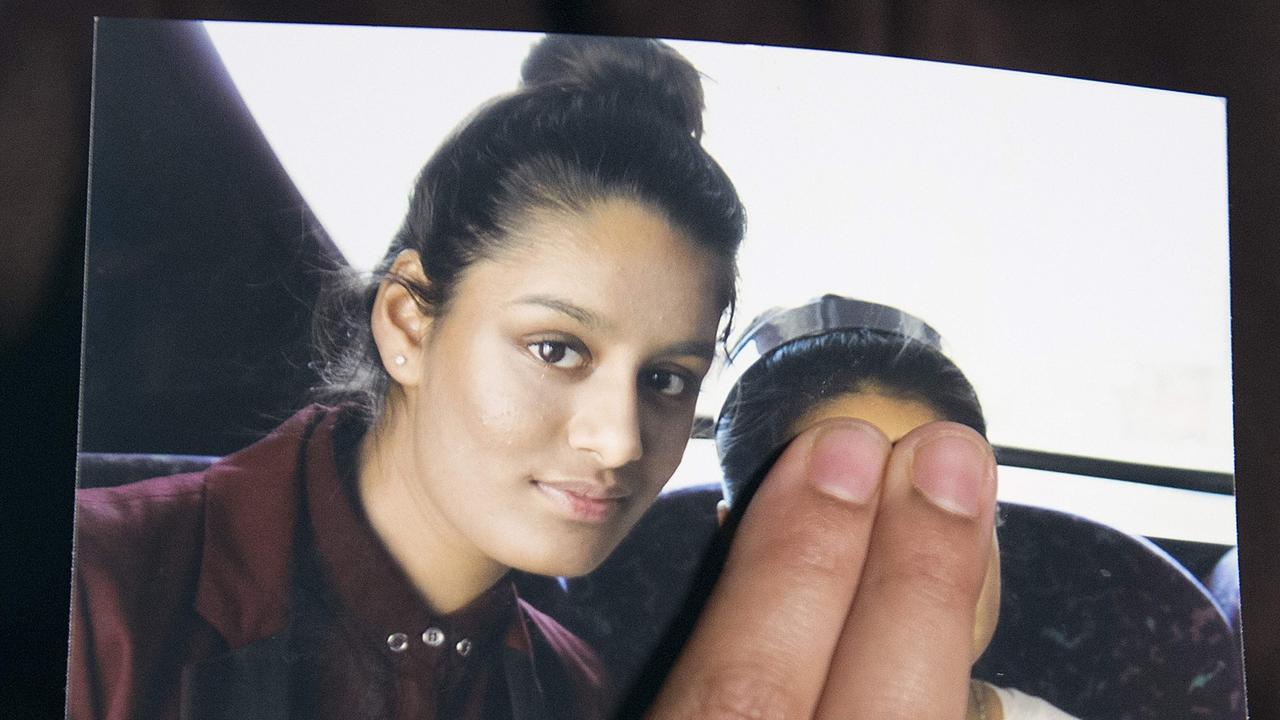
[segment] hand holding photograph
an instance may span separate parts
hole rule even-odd
[[[453,30],[102,19],[96,33],[79,466],[68,713],[71,718],[571,718],[704,716],[1038,718],[1244,718],[1233,500],[1224,103],[1219,98],[901,59],[701,42]]]

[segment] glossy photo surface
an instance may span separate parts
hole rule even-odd
[[[447,315],[414,314],[410,296],[385,314],[403,336],[430,340],[380,359],[405,392],[401,450],[377,461],[432,480],[365,511],[374,528],[402,523],[407,504],[436,514],[434,543],[458,549],[442,563],[501,574],[514,566],[519,594],[591,646],[622,684],[640,670],[681,601],[715,528],[721,473],[711,429],[735,378],[724,351],[756,315],[830,293],[890,305],[927,321],[974,386],[1000,465],[1000,617],[973,677],[1042,697],[1076,717],[1175,717],[1197,707],[1216,717],[1243,717],[1235,562],[1225,109],[1222,98],[947,64],[787,48],[671,41],[702,75],[706,106],[701,144],[730,178],[747,212],[733,313],[719,313],[721,266],[664,209],[626,198],[522,217],[508,244],[468,272]],[[373,272],[401,225],[421,165],[483,102],[518,88],[521,62],[541,35],[487,31],[104,19],[97,26],[86,271],[79,488],[109,487],[202,468],[255,442],[307,404],[318,380],[312,319],[336,271]],[[869,393],[823,407],[810,417],[875,415],[897,437],[935,415],[927,405]]]

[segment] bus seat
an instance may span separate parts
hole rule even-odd
[[[1002,579],[1004,583],[999,627],[988,650],[975,667],[975,676],[1041,696],[1077,716],[1128,719],[1186,717],[1244,718],[1244,701],[1240,646],[1227,621],[1204,587],[1181,565],[1149,541],[1085,518],[1035,506],[1004,504],[1000,530]]]
[[[1235,632],[1240,634],[1240,576],[1238,548],[1233,546],[1220,558],[1207,578],[1207,586]]]
[[[1198,581],[1152,543],[1090,520],[1053,510],[1024,505],[1002,504],[1001,538],[1003,591],[999,627],[987,652],[974,667],[974,676],[1042,697],[1078,717],[1127,719],[1187,717],[1244,718],[1244,701],[1239,646],[1221,612]],[[563,621],[595,647],[623,686],[636,675],[682,601],[689,582],[716,527],[715,504],[720,498],[719,486],[707,485],[665,493],[614,554],[593,574],[566,581],[568,606],[561,610]]]

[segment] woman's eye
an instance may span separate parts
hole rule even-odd
[[[532,353],[540,360],[549,365],[561,368],[570,369],[580,367],[584,364],[583,355],[564,342],[546,340],[532,343],[527,346]]]
[[[644,381],[647,386],[661,394],[670,397],[679,397],[685,394],[690,385],[689,381],[680,374],[668,371],[657,370],[647,372],[644,377]]]

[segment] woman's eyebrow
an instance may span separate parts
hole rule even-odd
[[[512,301],[507,305],[532,305],[546,308],[565,315],[585,326],[594,330],[609,331],[614,327],[610,322],[596,313],[566,300],[549,295],[536,294],[523,296]],[[663,349],[662,354],[670,356],[689,356],[712,361],[715,356],[715,341],[689,340],[673,344]]]
[[[664,349],[663,354],[675,356],[690,356],[705,360],[709,362],[713,360],[715,356],[716,343],[711,341],[691,340],[674,344]]]
[[[587,309],[562,299],[546,295],[527,295],[519,298],[508,304],[513,305],[521,304],[544,307],[563,314],[592,329],[603,330],[609,329],[610,324],[597,314]]]

